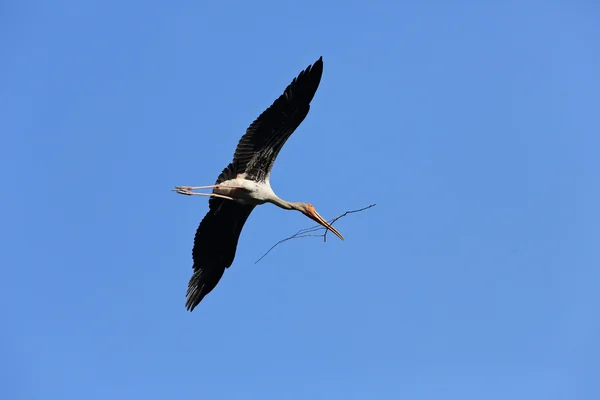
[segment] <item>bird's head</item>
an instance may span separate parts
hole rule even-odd
[[[295,208],[311,219],[323,226],[332,232],[342,240],[345,238],[331,225],[322,217],[319,214],[315,209],[313,205],[308,203],[295,203]]]

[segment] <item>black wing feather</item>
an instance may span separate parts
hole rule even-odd
[[[193,268],[194,272],[188,284],[186,307],[190,312],[197,306],[206,295],[212,291],[220,280],[226,268],[230,267],[234,259],[240,234],[245,223],[255,206],[251,205],[243,205],[235,201],[212,197],[209,201],[209,210],[199,225],[195,235],[192,255],[194,264]]]
[[[287,87],[281,96],[252,123],[239,141],[234,154],[234,160],[231,166],[235,168],[236,174],[247,173],[246,178],[260,181],[266,178],[279,152],[287,140],[308,114],[311,102],[319,86],[323,70],[323,62],[321,56],[313,65],[309,66],[296,77]]]

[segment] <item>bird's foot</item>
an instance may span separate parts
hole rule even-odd
[[[185,195],[191,195],[196,194],[192,192],[192,187],[186,186],[177,186],[171,191],[175,191],[177,193]]]

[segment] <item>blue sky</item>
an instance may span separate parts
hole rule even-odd
[[[289,1],[172,2],[54,1],[4,1],[0,15],[0,148],[3,173],[0,302],[4,322],[0,335],[0,386],[6,399],[150,399],[185,398],[224,399],[600,399],[600,323],[599,179],[600,6],[592,1],[425,2]],[[284,243],[258,264],[253,263],[277,240],[313,224],[300,214],[265,205],[257,208],[244,227],[234,265],[192,314],[184,309],[194,231],[207,209],[207,199],[184,197],[170,191],[174,185],[211,185],[228,161],[247,126],[281,93],[293,76],[323,55],[325,72],[308,117],[284,147],[275,165],[271,184],[282,199],[311,202],[326,219],[377,202],[377,208],[338,221],[346,241],[305,239]]]

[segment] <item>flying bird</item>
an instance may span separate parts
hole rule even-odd
[[[226,268],[230,267],[234,259],[239,237],[244,224],[255,207],[269,202],[285,210],[296,210],[325,227],[343,240],[343,236],[322,217],[318,213],[310,203],[290,202],[277,197],[270,185],[270,174],[276,158],[285,143],[308,114],[311,102],[318,88],[323,72],[322,56],[315,63],[299,73],[286,88],[281,96],[252,123],[238,142],[232,161],[220,174],[214,185],[206,186],[176,186],[174,191],[186,195],[209,196],[209,210],[200,223],[195,235],[192,252],[193,264],[193,274],[189,282],[186,297],[186,309],[192,311],[219,282]],[[193,190],[212,189],[212,193],[198,193]]]

